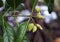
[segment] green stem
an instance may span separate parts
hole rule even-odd
[[[34,8],[36,1],[37,0],[35,0],[32,10],[32,12],[30,16],[26,27],[28,28],[28,23],[29,25],[30,19],[31,19],[33,14]]]
[[[35,7],[34,7],[36,3],[37,0],[35,0],[35,1],[32,8],[32,12],[28,21],[29,22],[32,17],[33,13]]]
[[[11,8],[10,6],[4,14],[3,17],[6,15]]]
[[[11,8],[11,7],[7,9],[7,10],[2,17],[2,22],[3,30],[4,32],[4,17]]]
[[[14,0],[14,18],[16,22],[17,23],[15,23],[17,28],[16,29],[17,32],[18,25],[19,25],[16,19],[16,14],[15,16],[16,12],[16,7],[15,6],[16,2],[15,4],[16,1]]]
[[[15,4],[15,0],[14,1],[14,19],[15,17],[16,10],[15,7],[16,9]]]
[[[4,29],[4,17],[2,17],[2,25]]]
[[[4,15],[2,17],[2,25],[4,29],[4,17],[10,9],[11,7],[4,13]]]

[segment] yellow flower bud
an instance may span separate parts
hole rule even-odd
[[[35,25],[41,30],[43,30],[42,26],[38,24]]]
[[[28,25],[28,31],[31,31],[33,29],[34,25],[35,24],[31,23]]]
[[[37,13],[37,18],[42,19],[44,18],[42,15],[38,14]]]
[[[33,28],[33,32],[36,32],[37,31],[37,27],[35,25]]]
[[[40,7],[37,7],[36,10],[38,12],[40,12]]]

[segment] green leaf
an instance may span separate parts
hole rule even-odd
[[[0,37],[0,42],[3,42],[3,40],[1,36]]]
[[[30,42],[30,41],[27,35],[25,35],[23,41],[24,42]]]
[[[54,7],[54,0],[44,0],[48,7],[49,13],[51,13],[53,11]]]
[[[44,0],[47,5],[49,2],[49,0]]]
[[[17,35],[16,42],[22,42],[27,29],[28,23],[28,21],[25,22],[22,23],[22,25],[21,23],[18,29],[18,34]]]
[[[10,6],[14,9],[15,8],[16,9],[20,4],[21,2],[22,4],[22,0],[6,0],[9,6]]]
[[[31,7],[33,8],[33,6],[35,6],[37,4],[38,0],[30,0]],[[35,5],[34,4],[35,4]]]
[[[2,0],[0,0],[0,7],[4,6],[3,5],[3,4]]]
[[[12,27],[7,23],[5,23],[5,28],[2,29],[4,29],[3,32],[3,42],[14,42],[14,31]]]
[[[0,39],[0,42],[3,42],[3,39]]]
[[[20,5],[15,9],[19,11],[25,10],[23,9],[25,8],[21,5]]]
[[[8,2],[5,2],[5,6],[4,11],[7,11],[10,6],[6,3]]]

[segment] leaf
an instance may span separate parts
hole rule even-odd
[[[25,35],[23,41],[24,42],[30,42],[30,41],[27,35]]]
[[[3,39],[0,39],[0,42],[3,42]]]
[[[1,36],[0,38],[0,42],[3,42],[3,40]]]
[[[44,0],[48,7],[49,14],[50,13],[53,11],[54,7],[54,0]]]
[[[9,6],[10,6],[14,9],[15,8],[16,9],[20,4],[21,2],[22,4],[22,0],[6,0]]]
[[[6,3],[8,2],[5,2],[5,6],[4,11],[7,11],[10,6]]]
[[[20,5],[15,9],[19,11],[24,10],[24,7],[21,5]]]
[[[12,27],[7,23],[5,23],[5,28],[2,29],[4,29],[3,32],[4,32],[3,35],[3,42],[14,42],[14,31]]]
[[[33,8],[33,6],[35,6],[37,4],[38,0],[30,0],[31,7]],[[34,4],[35,4],[35,5]]]
[[[2,0],[0,0],[0,7],[4,6],[3,5],[3,4]]]
[[[49,0],[44,0],[47,5],[49,2]]]
[[[18,34],[17,35],[16,42],[22,42],[26,32],[28,24],[28,21],[25,22],[22,23],[22,25],[21,23],[18,29]]]

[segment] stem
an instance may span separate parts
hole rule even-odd
[[[16,9],[15,4],[15,0],[14,1],[14,16],[15,16],[16,10],[15,7]],[[16,17],[14,17],[14,18],[15,18]]]
[[[2,17],[2,25],[4,29],[4,17]]]
[[[30,19],[31,19],[33,14],[34,8],[36,1],[37,0],[35,0],[32,10],[32,12],[27,23],[26,29],[27,27],[28,29],[28,25],[30,21]]]
[[[35,22],[33,18],[32,17],[32,21],[35,25]]]
[[[4,29],[4,17],[10,9],[12,7],[8,8],[8,9],[4,14],[2,17],[2,23]]]
[[[2,25],[3,29],[2,27],[3,33],[3,42],[4,40],[4,28],[5,30],[4,21],[4,17],[2,15]]]
[[[36,1],[36,0],[35,1],[33,5],[32,12],[28,21],[29,22],[32,17],[34,9],[34,8]]]
[[[4,17],[11,8],[10,6],[4,14],[3,17]]]
[[[10,16],[6,16],[6,17],[11,17],[12,16],[12,17],[28,17],[29,18],[30,16],[27,15],[10,15]],[[37,17],[37,16],[32,16],[32,17]],[[5,16],[4,16],[5,17]]]
[[[16,14],[15,16],[16,12],[16,7],[15,6],[16,2],[15,4],[16,1],[14,0],[14,20],[16,21],[15,24],[17,28],[16,27],[16,32],[18,27],[20,26],[17,25],[19,25],[16,19]]]
[[[4,24],[4,17],[11,8],[12,7],[9,7],[2,17],[2,22],[3,30],[3,32],[5,27]]]

